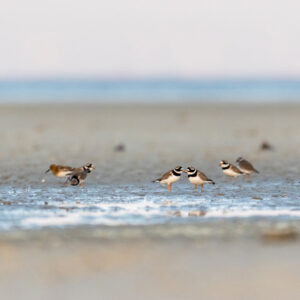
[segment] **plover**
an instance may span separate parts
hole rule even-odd
[[[238,164],[240,170],[249,177],[250,177],[252,173],[259,173],[253,166],[250,162],[245,159],[241,157],[239,157],[236,161]]]
[[[90,172],[96,168],[91,164],[89,164],[91,163],[87,164],[82,167],[75,169],[72,173],[68,178],[67,181],[69,181],[71,185],[75,186],[81,184],[83,184],[89,173],[92,173]],[[76,170],[78,171],[75,171]]]
[[[184,170],[181,166],[177,166],[172,170],[169,171],[164,174],[158,179],[157,179],[152,182],[158,182],[162,184],[167,184],[168,186],[168,190],[171,191],[172,191],[172,184],[179,180],[181,175],[184,171]]]
[[[71,166],[66,166],[51,164],[49,168],[45,173],[49,173],[47,172],[51,171],[53,175],[60,178],[67,177],[71,175],[74,168],[70,167]]]
[[[234,178],[234,181],[236,181],[237,177],[244,174],[243,173],[239,168],[238,168],[234,165],[227,162],[229,161],[223,160],[222,160],[219,165],[222,167],[223,173]]]
[[[185,172],[188,174],[188,178],[191,183],[195,185],[195,190],[197,190],[197,186],[200,185],[201,187],[201,192],[203,192],[203,185],[207,183],[212,184],[214,185],[215,183],[214,181],[208,178],[205,174],[191,166],[190,168],[189,166]]]
[[[70,175],[77,173],[78,173],[82,172],[87,171],[87,173],[89,173],[96,168],[92,165],[94,164],[88,163],[80,167],[76,168],[73,169]]]

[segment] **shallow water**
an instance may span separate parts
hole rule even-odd
[[[153,101],[159,103],[162,101],[169,103],[188,100],[198,102],[210,100],[221,102],[232,101],[258,102],[287,101],[299,101],[300,95],[300,82],[296,80],[228,80],[224,79],[212,80],[184,80],[176,79],[137,80],[72,80],[48,80],[0,81],[0,102],[13,101],[17,103],[31,102],[36,103],[47,102],[68,103],[84,99],[95,102],[110,103],[114,101],[126,103],[139,101],[139,103],[148,102],[153,103]]]
[[[131,225],[164,224],[168,223],[177,224],[229,218],[253,219],[264,217],[281,220],[300,220],[300,200],[299,191],[300,183],[296,181],[270,179],[263,182],[255,179],[251,182],[240,180],[235,184],[220,182],[214,186],[206,185],[202,194],[198,191],[193,191],[193,186],[183,181],[174,185],[171,193],[163,186],[152,184],[99,185],[91,183],[84,187],[64,187],[60,182],[56,184],[47,182],[30,186],[12,186],[4,185],[0,186],[0,230],[41,228],[46,227],[65,227],[81,225]],[[202,216],[190,216],[190,212],[201,211]]]

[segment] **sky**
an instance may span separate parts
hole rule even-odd
[[[108,78],[138,78],[171,77],[191,78],[238,77],[300,77],[300,0],[246,0],[105,0],[2,0],[0,4],[0,79],[17,78],[95,77]]]

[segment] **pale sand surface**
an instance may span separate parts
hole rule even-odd
[[[263,225],[255,221],[243,224],[241,220],[224,220],[219,223],[211,221],[189,225],[169,225],[138,227],[81,227],[69,229],[46,229],[29,231],[19,230],[0,233],[0,285],[1,299],[226,299],[299,299],[299,260],[299,220],[280,223],[279,219]],[[222,159],[235,160],[237,156],[244,155],[254,162],[258,170],[267,170],[258,177],[262,180],[270,178],[278,179],[282,176],[293,183],[299,182],[300,150],[300,106],[291,105],[247,106],[228,105],[144,106],[68,106],[0,107],[1,166],[0,181],[1,186],[38,185],[46,168],[52,162],[74,165],[93,162],[98,170],[88,178],[90,185],[127,183],[134,184],[147,183],[165,170],[179,164],[201,166],[217,181],[224,179],[217,164]],[[262,152],[257,149],[263,140],[267,140],[276,147],[274,152]],[[123,153],[115,153],[112,148],[119,143],[124,143],[127,150]],[[264,233],[275,231],[275,235],[283,233],[283,237],[267,239]],[[47,184],[56,184],[57,179],[47,176]]]

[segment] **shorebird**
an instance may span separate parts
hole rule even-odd
[[[75,169],[74,170],[70,176],[68,177],[67,181],[69,181],[71,185],[75,186],[80,184],[80,185],[84,183],[87,176],[90,172],[96,168],[91,164],[89,163],[79,168]]]
[[[251,174],[254,173],[259,173],[253,166],[250,162],[245,159],[241,157],[239,157],[236,161],[238,164],[240,170],[250,178]]]
[[[227,162],[229,161],[223,160],[222,160],[219,165],[222,167],[223,173],[234,178],[234,181],[236,181],[237,177],[243,174],[243,172],[238,168],[234,165]]]
[[[177,166],[172,170],[169,171],[164,174],[159,178],[153,181],[154,182],[158,182],[162,184],[167,184],[169,192],[170,191],[172,191],[172,184],[179,180],[181,175],[184,171],[184,170],[181,166]]]
[[[71,175],[74,168],[73,168],[69,166],[65,166],[52,164],[48,167],[50,168],[44,173],[49,173],[47,172],[51,171],[53,175],[60,178],[67,177]]]
[[[207,183],[212,184],[214,185],[215,183],[214,181],[208,178],[205,174],[191,166],[190,168],[189,166],[185,172],[188,174],[188,178],[191,183],[195,185],[195,190],[197,190],[197,186],[200,185],[201,187],[201,192],[203,192],[203,185]]]

